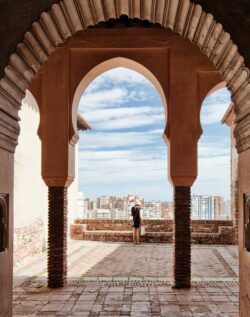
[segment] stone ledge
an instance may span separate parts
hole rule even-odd
[[[83,240],[111,242],[132,242],[132,229],[130,221],[126,220],[118,220],[78,219],[70,227],[70,237],[74,240]],[[231,221],[196,221],[192,221],[192,228],[191,237],[192,243],[199,244],[235,244],[234,235],[234,228]],[[173,220],[144,220],[144,224],[146,229],[146,234],[141,238],[142,242],[157,243],[169,243],[173,242]]]

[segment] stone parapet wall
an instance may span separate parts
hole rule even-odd
[[[26,258],[25,257],[34,255],[38,253],[42,252],[45,246],[45,230],[44,223],[42,219],[37,219],[37,220],[28,225],[14,228],[14,262],[18,262]]]
[[[74,224],[70,226],[70,239],[79,240],[105,241],[120,242],[132,242],[132,229],[131,222],[127,220],[87,219],[77,219]],[[235,232],[232,221],[210,220],[193,220],[191,223],[192,234],[191,235],[192,243],[209,244],[235,244]],[[155,243],[168,242],[173,242],[173,228],[174,224],[173,220],[144,220],[144,224],[146,229],[146,235],[142,237],[142,241]]]

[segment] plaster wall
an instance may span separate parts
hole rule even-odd
[[[1,306],[0,313],[0,317],[8,317],[12,316],[11,309],[12,311],[12,274],[13,252],[13,175],[14,157],[13,153],[8,152],[0,148],[0,155],[1,159],[0,170],[0,193],[4,193],[9,194],[9,217],[8,226],[9,230],[8,237],[8,247],[6,251],[0,253],[0,302]],[[8,296],[5,295],[8,294]]]
[[[239,242],[239,252],[240,274],[240,316],[245,317],[249,316],[250,308],[250,283],[246,283],[246,281],[249,281],[250,271],[250,252],[247,252],[244,247],[244,230],[243,232],[244,222],[243,217],[244,213],[243,194],[246,193],[250,194],[250,163],[249,165],[250,159],[250,149],[246,151],[239,154],[239,160],[239,238],[238,236]]]
[[[70,185],[68,188],[68,225],[73,224],[75,219],[77,218],[78,212],[77,214],[78,208],[78,204],[77,206],[78,198],[78,144],[76,144],[75,147],[75,176],[74,180]],[[68,227],[68,236],[70,231]]]
[[[37,130],[39,123],[39,110],[36,101],[31,93],[27,91],[26,95],[22,102],[22,107],[19,113],[20,119],[20,130],[19,142],[15,152],[14,175],[14,259],[18,261],[24,257],[36,253],[41,252],[45,244],[45,233],[46,231],[48,202],[47,195],[47,189],[41,177],[41,142],[37,135]]]
[[[21,120],[20,125],[21,130],[19,138],[19,143],[16,149],[14,164],[14,261],[19,261],[26,257],[43,251],[47,244],[48,206],[47,188],[41,176],[41,142],[37,134],[40,117],[39,116],[39,109],[36,101],[32,94],[27,90],[26,96],[23,100],[21,110],[19,114]],[[77,209],[77,203],[78,179],[76,178],[69,188],[68,193],[68,198],[69,212],[68,223],[71,224],[76,217]]]

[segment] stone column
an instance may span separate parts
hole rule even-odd
[[[67,271],[67,187],[49,187],[48,191],[49,197],[49,211],[48,234],[48,287],[53,288],[63,287],[66,285]]]
[[[32,83],[31,91],[38,101],[40,113],[40,123],[38,133],[41,140],[42,154],[41,174],[43,179],[49,190],[49,211],[48,250],[48,286],[52,288],[62,287],[66,284],[67,270],[67,189],[73,181],[75,176],[75,146],[77,139],[71,140],[70,127],[73,119],[70,98],[70,59],[69,49],[62,47],[57,49],[57,54],[52,54],[50,58],[44,66],[43,71]]]
[[[174,189],[174,247],[174,286],[177,288],[189,288],[191,285],[191,230],[190,226],[191,218],[190,204],[191,204],[190,190],[190,186],[175,186]]]

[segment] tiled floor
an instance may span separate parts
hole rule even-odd
[[[63,289],[51,290],[46,287],[46,254],[39,255],[15,266],[14,271],[15,278],[14,283],[13,316],[90,316],[94,317],[109,316],[167,316],[171,317],[206,316],[239,316],[238,309],[238,277],[237,248],[233,246],[192,246],[192,273],[193,287],[189,290],[175,290],[171,288],[172,276],[172,244],[148,244],[137,246],[130,244],[124,244],[78,241],[72,241],[69,245],[69,257],[68,261],[69,277],[69,285]]]

